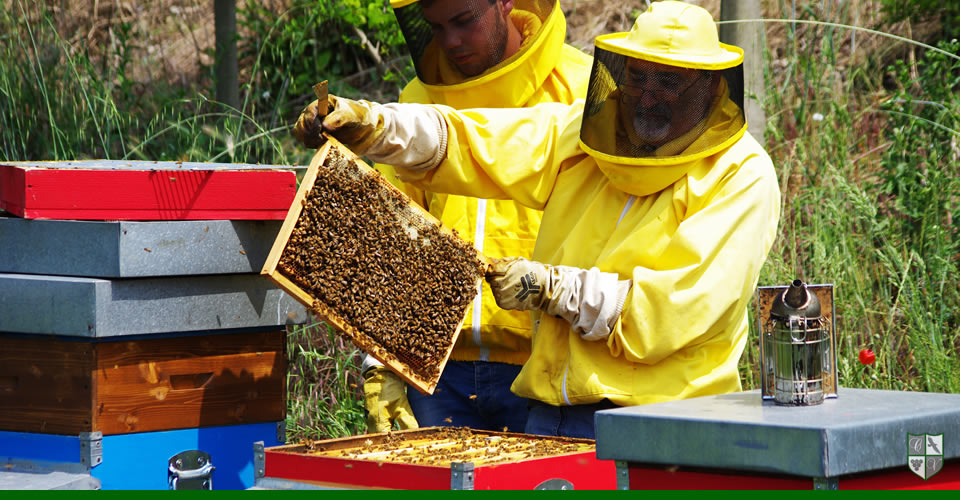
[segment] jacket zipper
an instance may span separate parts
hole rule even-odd
[[[571,350],[568,342],[568,350],[567,359],[565,363],[564,373],[562,383],[562,394],[565,404],[573,406],[568,397],[567,388],[567,378],[569,369]],[[615,226],[615,230],[617,228],[624,217],[638,198],[634,195],[630,195],[619,217]]]
[[[482,310],[482,285],[476,296],[473,303],[472,326],[473,342],[480,348],[479,361],[489,361],[489,348],[483,346],[481,332]],[[485,236],[485,228],[487,205],[487,199],[477,199],[477,208],[476,227],[474,240],[477,251],[482,253]]]

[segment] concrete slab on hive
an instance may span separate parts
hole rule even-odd
[[[846,388],[840,387],[837,399],[827,399],[820,405],[798,407],[777,405],[772,401],[763,401],[759,390],[598,411],[595,418],[598,458],[632,462],[780,473],[811,477],[831,477],[902,466],[906,472],[908,434],[943,434],[943,459],[960,458],[960,440],[946,438],[960,435],[960,395]]]
[[[231,221],[227,220],[134,222],[130,221],[98,221],[32,220],[0,216],[0,272],[105,278],[119,278],[190,275],[256,273],[260,271],[280,228],[281,221]]]
[[[333,138],[319,149],[306,173],[262,272],[348,337],[353,343],[386,365],[423,393],[432,393],[455,342],[473,298],[479,293],[487,260],[470,243],[466,243]]]
[[[0,278],[0,332],[95,337],[234,329],[298,324],[307,321],[304,307],[260,275],[249,274],[109,280],[90,278],[3,273]]]
[[[100,481],[92,476],[88,471],[62,471],[56,470],[22,471],[12,467],[10,470],[0,471],[0,490],[100,490]]]
[[[0,209],[20,217],[32,219],[112,220],[282,220],[296,191],[296,176],[291,167],[270,165],[108,160],[85,160],[80,161],[26,162],[0,162]]]

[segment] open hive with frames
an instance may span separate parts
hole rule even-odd
[[[347,459],[447,467],[454,463],[470,462],[476,465],[492,465],[572,453],[594,452],[595,444],[593,440],[538,436],[514,433],[473,430],[463,427],[436,427],[400,432],[391,432],[352,438],[304,442],[284,450],[316,456],[337,457]]]
[[[421,392],[432,393],[452,349],[471,302],[479,292],[487,261],[476,249],[423,210],[342,144],[331,138],[319,149],[306,173],[262,272],[363,350],[392,369]]]
[[[415,489],[487,489],[510,490],[535,489],[615,489],[617,481],[614,461],[597,459],[594,440],[448,427],[429,427],[284,445],[256,450],[263,460],[260,470],[262,484],[286,487],[324,487]]]

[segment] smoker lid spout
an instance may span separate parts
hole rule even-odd
[[[776,297],[770,311],[771,315],[785,319],[792,317],[815,318],[820,316],[820,305],[816,295],[812,293],[810,293],[803,281],[796,279],[791,283],[789,288]]]

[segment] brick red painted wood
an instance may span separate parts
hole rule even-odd
[[[746,490],[810,490],[814,488],[813,479],[804,477],[739,471],[708,469],[665,468],[660,466],[629,463],[629,488],[633,490]],[[960,460],[950,460],[945,462],[940,472],[926,481],[909,471],[906,465],[878,471],[871,471],[837,478],[839,490],[920,490],[924,489],[945,490],[960,490]]]
[[[265,476],[332,487],[447,490],[451,488],[451,468],[432,465],[416,465],[296,453],[267,449],[265,453]],[[547,480],[556,478],[568,481],[577,489],[588,490],[612,490],[616,488],[616,475],[614,461],[596,459],[594,452],[584,452],[489,465],[478,465],[474,470],[474,490],[500,490],[533,489]]]
[[[296,194],[296,175],[289,167],[207,163],[131,161],[76,161],[64,162],[0,163],[0,208],[20,217],[32,219],[122,220],[283,220]]]
[[[576,490],[613,490],[617,488],[615,462],[611,460],[599,460],[594,451],[528,459],[512,463],[477,466],[474,472],[474,490],[533,490],[549,479],[561,479],[569,482]]]
[[[440,490],[447,490],[451,488],[451,469],[446,467],[357,460],[340,457],[314,456],[296,453],[288,453],[267,450],[265,454],[265,476],[332,487],[345,488]]]

